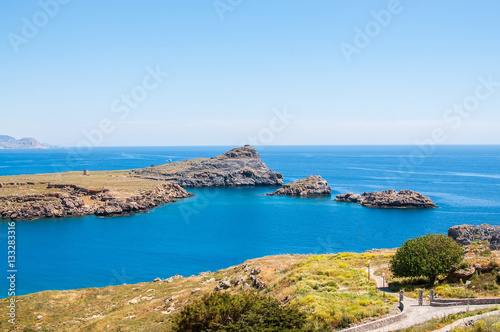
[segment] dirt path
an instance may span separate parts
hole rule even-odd
[[[405,328],[422,323],[428,320],[436,318],[441,318],[448,315],[464,311],[482,309],[496,306],[498,305],[485,305],[469,306],[465,305],[461,306],[445,307],[430,307],[428,299],[424,299],[424,306],[418,306],[418,300],[409,297],[405,297],[403,302],[407,311],[406,316],[403,320],[372,331],[382,332],[395,330]],[[391,296],[398,296],[400,295],[390,291],[388,287],[383,288],[383,278],[372,274],[378,269],[377,268],[372,268],[371,277],[376,281],[378,289],[387,293]]]

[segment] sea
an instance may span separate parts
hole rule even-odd
[[[93,216],[16,222],[16,294],[20,295],[47,290],[62,290],[146,282],[179,274],[185,276],[226,268],[256,257],[283,254],[317,254],[347,252],[361,252],[376,248],[396,248],[408,239],[430,233],[447,233],[449,227],[462,224],[481,224],[500,225],[500,145],[484,146],[256,146],[263,162],[271,169],[283,173],[286,183],[314,174],[324,177],[332,188],[332,197],[306,198],[266,196],[276,187],[203,188],[187,189],[196,196],[155,208],[146,213],[108,218]],[[80,152],[70,149],[26,150],[0,150],[0,175],[10,175],[88,170],[92,171],[131,169],[200,157],[212,157],[227,151],[235,146],[213,146],[209,147],[97,147]],[[410,189],[431,197],[439,209],[374,209],[333,201],[336,194],[372,192],[388,189]],[[0,298],[8,296],[7,236],[8,220],[0,220],[0,248],[3,252],[4,277],[0,279]]]

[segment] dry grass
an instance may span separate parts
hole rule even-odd
[[[372,260],[372,265],[388,263],[387,254],[379,253],[324,255],[285,255],[265,257],[247,261],[243,264],[215,272],[175,280],[171,282],[153,282],[98,288],[94,288],[64,291],[47,291],[18,297],[17,325],[18,329],[42,327],[56,331],[170,331],[171,319],[178,309],[207,293],[212,292],[219,281],[225,278],[233,283],[239,276],[249,276],[251,269],[255,267],[261,267],[258,277],[267,284],[267,288],[259,292],[279,299],[298,303],[300,308],[307,313],[311,324],[336,326],[365,320],[387,314],[392,304],[384,302],[373,281],[368,280],[364,267],[368,259]],[[0,316],[6,317],[6,298],[0,301]],[[225,292],[236,293],[243,292],[241,286],[233,286]],[[5,330],[12,327],[2,318],[0,329]],[[173,296],[176,298],[166,306],[165,300]],[[175,310],[170,311],[172,303]],[[193,289],[200,289],[192,294]],[[37,321],[39,315],[44,316]]]
[[[148,191],[153,189],[159,184],[158,181],[135,178],[126,176],[130,171],[100,171],[96,172],[91,172],[89,176],[84,176],[82,172],[72,172],[9,176],[0,176],[0,183],[20,183],[33,182],[37,184],[33,185],[24,185],[20,186],[12,185],[7,185],[0,189],[0,196],[22,195],[35,194],[43,194],[51,192],[60,192],[62,189],[47,189],[46,183],[59,184],[70,184],[89,189],[101,190],[106,189],[123,197],[129,196],[141,191]]]

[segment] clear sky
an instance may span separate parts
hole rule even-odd
[[[499,0],[459,1],[393,0],[389,1],[323,0],[300,1],[288,0],[150,0],[146,1],[48,0],[5,0],[0,13],[1,118],[0,133],[17,137],[34,137],[45,143],[70,146],[89,143],[103,146],[138,145],[236,145],[246,142],[254,144],[413,144],[430,139],[441,144],[500,144],[500,45]]]

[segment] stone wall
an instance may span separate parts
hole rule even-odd
[[[400,314],[385,318],[368,323],[343,330],[341,331],[348,332],[361,332],[368,331],[380,328],[386,326],[390,324],[395,323],[400,321],[406,317],[406,312],[405,308],[404,303],[400,302],[400,310],[402,311]]]
[[[446,306],[469,305],[479,305],[496,304],[500,304],[500,298],[481,298],[473,299],[475,298],[472,298],[468,299],[435,299],[429,303],[432,306],[441,307]]]

